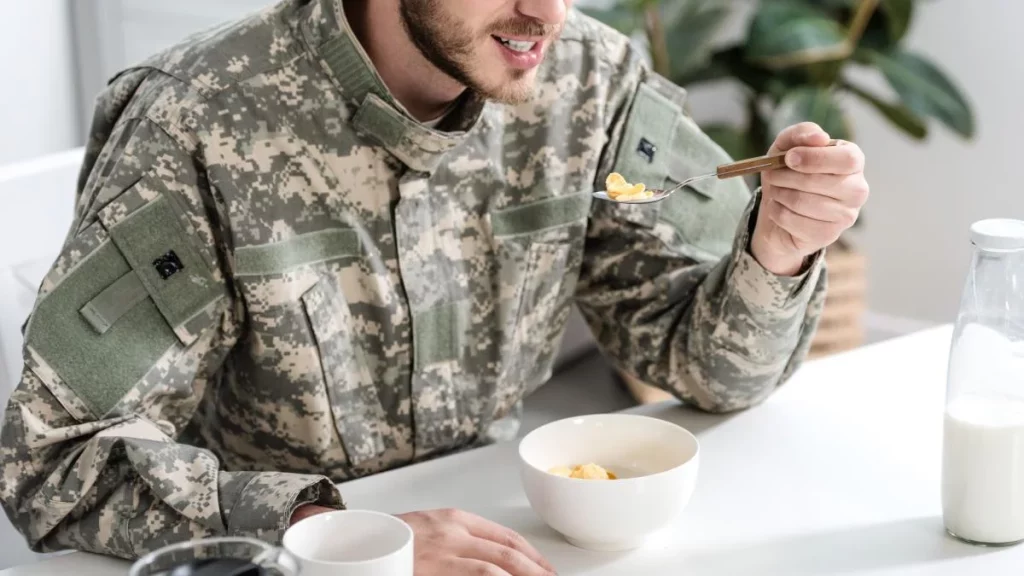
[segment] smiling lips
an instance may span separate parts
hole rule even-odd
[[[502,44],[517,52],[529,52],[538,43],[534,41],[519,40],[495,36]]]
[[[527,70],[537,66],[541,61],[543,54],[544,42],[540,40],[534,40],[523,38],[513,38],[494,35],[492,36],[506,60],[511,66],[518,69]]]

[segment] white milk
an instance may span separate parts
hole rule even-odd
[[[954,399],[947,408],[945,418],[942,491],[943,509],[946,528],[958,537],[975,542],[994,544],[1024,540],[1024,401],[1000,396],[965,394]]]

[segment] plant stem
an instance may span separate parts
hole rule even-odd
[[[656,5],[648,5],[644,12],[647,37],[650,44],[653,70],[657,73],[667,77],[670,75],[670,62],[663,25]]]
[[[770,58],[765,58],[764,62],[771,67],[780,69],[826,63],[835,64],[832,68],[825,67],[817,74],[825,76],[827,85],[835,81],[826,79],[834,76],[841,66],[841,61],[850,58],[853,54],[872,16],[876,10],[880,0],[861,0],[856,9],[851,19],[846,36],[840,44],[809,49]]]
[[[849,26],[847,41],[851,51],[855,48],[863,35],[870,20],[877,8],[880,0],[862,0],[858,5]]]
[[[759,96],[756,92],[751,94],[747,101],[748,129],[747,153],[751,155],[766,153],[770,142],[767,132],[767,126],[765,121],[761,118],[758,101]],[[759,175],[754,178],[759,182]]]

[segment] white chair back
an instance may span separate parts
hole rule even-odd
[[[7,398],[20,378],[22,367],[22,326],[34,305],[39,285],[59,253],[73,219],[75,190],[84,152],[82,147],[22,162],[0,166],[0,406],[6,405]]]

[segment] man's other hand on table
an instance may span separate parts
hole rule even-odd
[[[514,531],[473,514],[457,509],[440,509],[405,513],[396,515],[411,527],[414,534],[415,576],[446,576],[450,574],[490,576],[547,576],[555,573],[554,569],[527,540]],[[309,505],[298,508],[292,517],[292,524],[319,513],[330,512],[331,508]]]

